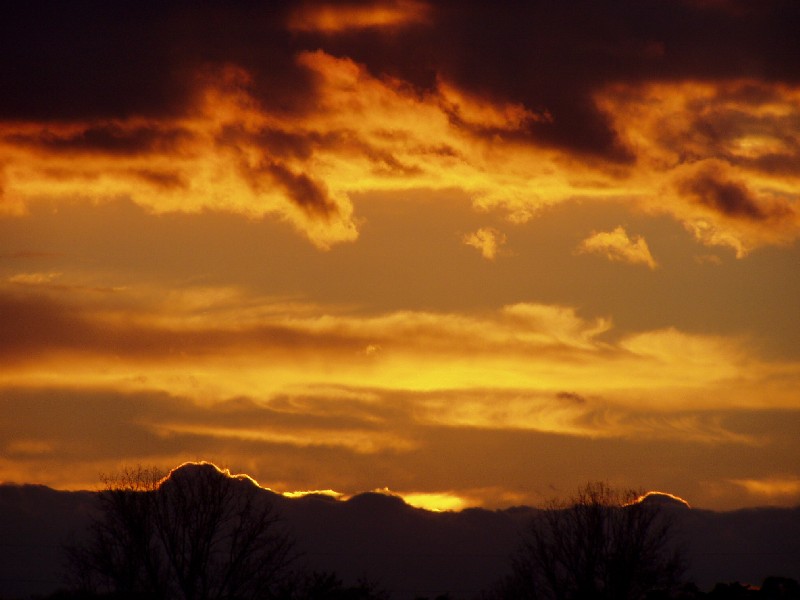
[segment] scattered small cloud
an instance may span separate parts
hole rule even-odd
[[[492,227],[483,227],[472,233],[467,234],[463,236],[462,240],[465,244],[478,250],[485,259],[490,260],[494,260],[498,255],[502,253],[502,247],[506,244],[507,238],[502,232]]]
[[[622,226],[620,226],[609,232],[596,232],[581,242],[576,251],[578,253],[592,253],[606,256],[609,260],[625,262],[636,265],[644,265],[654,270],[659,266],[651,254],[645,239],[641,236],[630,237]]]

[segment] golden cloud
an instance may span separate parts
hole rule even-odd
[[[0,160],[3,175],[4,211],[19,214],[31,202],[44,197],[67,203],[82,199],[94,202],[126,197],[155,213],[215,210],[239,213],[252,218],[272,217],[289,222],[321,248],[357,238],[357,223],[349,197],[353,192],[425,188],[466,190],[480,207],[503,206],[516,221],[530,218],[537,208],[570,197],[574,191],[568,182],[572,177],[557,154],[514,139],[503,140],[497,132],[515,133],[541,117],[518,105],[493,103],[461,91],[442,80],[435,91],[421,95],[401,81],[375,77],[355,62],[318,51],[297,54],[297,64],[314,77],[316,98],[314,110],[287,114],[267,111],[248,91],[253,82],[247,71],[231,65],[199,75],[195,100],[181,118],[137,118],[78,122],[8,122],[0,124]]]
[[[577,249],[578,253],[597,253],[605,256],[610,260],[627,262],[631,264],[642,264],[652,269],[656,269],[658,265],[652,256],[645,240],[642,236],[635,236],[632,240],[623,227],[620,226],[609,232],[596,232],[581,242]]]
[[[507,239],[505,235],[495,228],[489,227],[483,227],[472,233],[463,235],[462,241],[467,245],[476,248],[484,258],[491,261],[495,259],[501,251],[501,247],[506,243]]]
[[[305,2],[291,12],[287,25],[290,30],[305,32],[320,32],[328,34],[339,33],[354,29],[395,27],[423,23],[428,20],[430,9],[426,3],[415,0],[387,0],[371,4],[340,2]]]
[[[228,439],[250,442],[262,442],[300,447],[318,446],[325,447],[339,447],[363,454],[373,454],[386,451],[408,452],[418,445],[413,441],[388,432],[349,430],[338,428],[327,431],[321,429],[305,430],[299,427],[283,431],[267,428],[252,429],[243,427],[227,428],[216,426],[212,424],[196,425],[177,423],[159,423],[152,426],[161,437],[176,434],[188,434],[207,438]]]
[[[483,400],[467,394],[450,408],[427,401],[418,406],[428,421],[507,427],[516,422],[540,428],[584,434],[598,424],[580,421],[587,413],[584,406],[552,400],[552,394],[564,390],[623,406],[647,407],[654,411],[727,407],[793,407],[797,400],[790,382],[800,378],[800,364],[765,360],[757,356],[745,338],[691,334],[673,328],[625,335],[615,341],[610,319],[585,318],[569,307],[523,303],[484,313],[400,311],[371,315],[350,313],[341,307],[306,306],[279,299],[248,297],[236,290],[202,288],[182,295],[191,301],[177,303],[169,295],[154,289],[151,297],[121,290],[108,295],[75,288],[72,293],[92,300],[82,305],[37,295],[3,292],[0,301],[7,318],[0,353],[4,356],[3,377],[6,385],[111,388],[125,391],[154,390],[213,401],[236,397],[266,397],[315,386],[383,390],[395,387],[410,393],[483,389],[491,381],[490,391]],[[501,408],[490,399],[500,393],[519,393]],[[691,436],[692,423],[675,425]],[[374,398],[358,398],[360,407],[369,406]],[[631,429],[648,427],[640,422]]]
[[[786,477],[773,477],[758,479],[735,479],[731,482],[743,488],[751,495],[772,500],[778,500],[792,498],[800,498],[800,479],[796,476],[788,476]]]
[[[286,221],[321,248],[356,239],[359,225],[349,196],[356,192],[414,189],[463,189],[480,209],[501,209],[514,223],[530,219],[542,207],[578,198],[598,201],[623,198],[649,212],[670,214],[683,223],[702,244],[732,247],[740,258],[759,245],[789,243],[800,235],[800,213],[795,207],[800,176],[799,90],[783,85],[740,81],[717,83],[688,82],[607,86],[595,95],[596,106],[608,115],[620,140],[636,153],[636,163],[630,166],[586,160],[537,142],[528,125],[554,118],[518,104],[496,102],[467,92],[441,77],[432,91],[420,93],[401,80],[373,76],[363,65],[319,51],[298,53],[296,63],[314,79],[314,108],[285,114],[263,107],[251,93],[252,79],[245,70],[231,65],[198,75],[195,101],[181,118],[140,118],[77,122],[8,122],[0,124],[0,151],[5,212],[18,213],[38,197],[100,201],[127,196],[154,213],[223,210],[256,218],[271,217]],[[651,266],[656,263],[638,240],[626,240],[618,230],[587,243],[595,250],[600,243],[611,255]],[[486,255],[495,255],[499,235],[484,228],[467,238]],[[414,14],[415,3],[397,3],[398,8]]]
[[[637,165],[629,184],[641,185],[637,194],[638,202],[648,212],[673,214],[702,244],[731,247],[740,259],[759,246],[789,244],[800,235],[800,214],[796,208],[800,178],[800,88],[747,80],[714,83],[708,82],[658,83],[610,86],[595,95],[596,104],[611,118],[619,135],[637,154]]]
[[[18,273],[13,275],[8,278],[8,282],[15,284],[30,285],[36,285],[49,284],[62,275],[60,272],[48,272],[44,273],[40,272],[34,273]]]

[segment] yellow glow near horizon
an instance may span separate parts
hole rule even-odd
[[[344,497],[344,494],[330,489],[326,489],[322,490],[308,490],[302,491],[282,492],[282,495],[288,498],[300,498],[308,496],[324,496],[336,499],[340,499]]]
[[[423,509],[434,512],[459,511],[465,508],[476,506],[474,500],[470,500],[448,492],[408,492],[404,493],[397,493],[406,503],[414,507]]]

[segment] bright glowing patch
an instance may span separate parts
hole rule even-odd
[[[344,494],[330,489],[326,489],[324,490],[311,490],[303,491],[283,492],[282,495],[288,498],[301,498],[307,496],[325,496],[337,499],[343,498]]]
[[[408,504],[415,507],[435,512],[450,511],[458,511],[470,506],[470,501],[466,499],[451,493],[423,493],[405,493],[397,494]]]

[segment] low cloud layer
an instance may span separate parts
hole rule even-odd
[[[734,338],[695,335],[673,330],[649,331],[605,342],[613,326],[607,319],[586,319],[568,307],[528,304],[509,305],[491,314],[413,312],[361,315],[249,300],[247,311],[240,291],[200,289],[184,293],[181,303],[156,292],[144,303],[120,290],[81,305],[67,305],[49,296],[47,279],[19,292],[15,283],[3,293],[3,387],[3,478],[33,477],[60,486],[85,486],[94,474],[133,461],[163,465],[204,456],[247,470],[263,483],[286,491],[333,487],[317,469],[340,460],[335,476],[337,491],[352,493],[366,489],[373,469],[382,465],[393,489],[436,494],[439,468],[430,454],[447,431],[456,447],[471,438],[481,447],[499,435],[531,437],[569,446],[600,442],[627,448],[643,444],[731,456],[750,450],[774,470],[796,444],[769,426],[746,427],[743,415],[771,411],[790,411],[767,419],[772,426],[795,419],[793,390],[782,382],[796,380],[800,365],[765,361]],[[483,484],[468,465],[470,452],[464,451],[449,466],[465,472],[448,480],[447,493],[491,505],[524,492],[499,480]],[[708,489],[691,491],[713,504],[712,482],[733,482],[753,497],[765,497],[762,488],[735,474],[733,461],[726,481],[708,475]],[[280,456],[284,463],[276,472],[248,455]],[[652,477],[662,487],[672,485],[668,470],[655,469]],[[416,477],[400,476],[405,462],[418,464]],[[75,289],[71,295],[97,297],[97,292]],[[769,497],[780,502],[795,497],[789,492]],[[527,464],[521,459],[510,464],[512,471]],[[575,469],[572,478],[578,484],[582,470]]]

